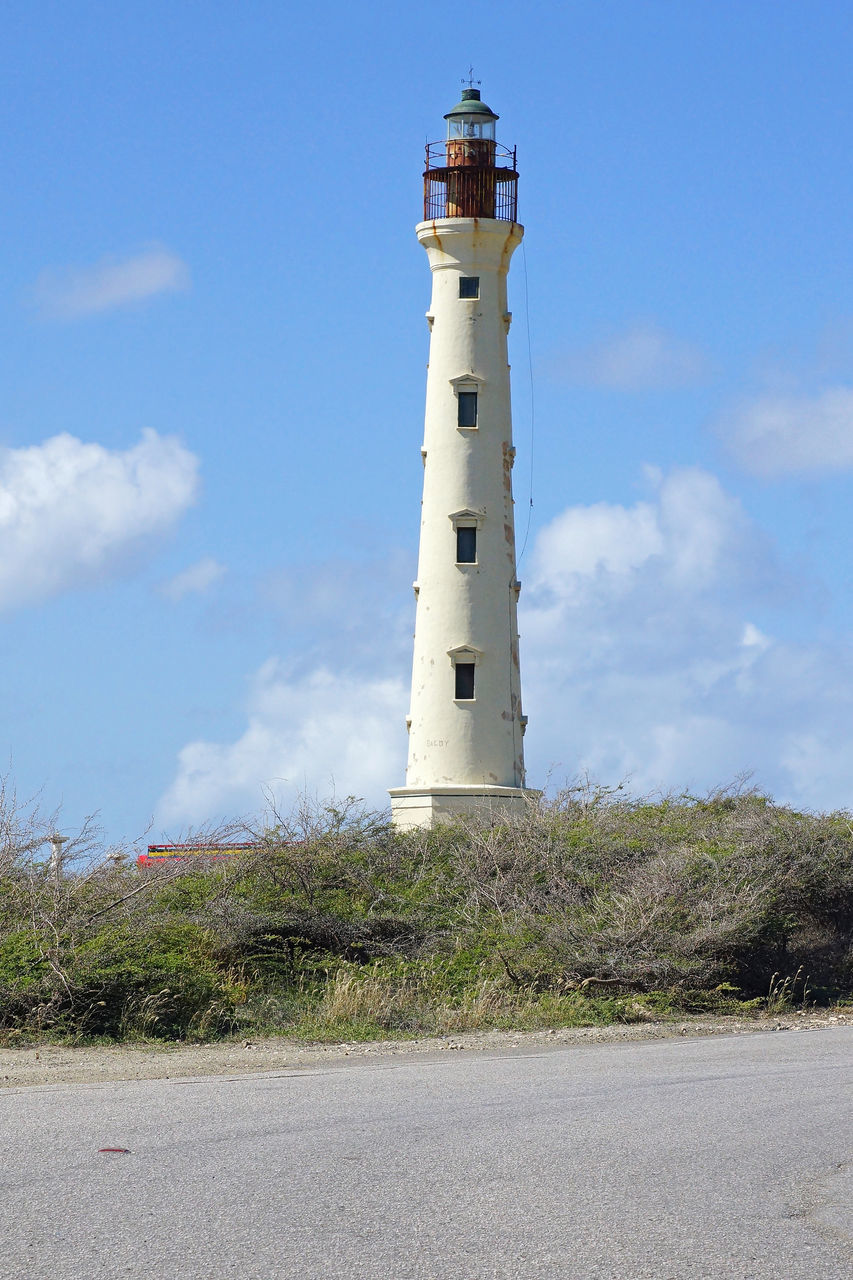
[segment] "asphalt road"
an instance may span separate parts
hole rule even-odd
[[[413,1059],[358,1060],[338,1067],[224,1078],[21,1088],[0,1095],[0,1276],[58,1280],[137,1276],[149,1280],[288,1279],[479,1280],[567,1277],[614,1280],[738,1277],[746,1280],[850,1280],[853,1275],[853,1125],[851,1121],[852,1027],[829,1030],[547,1050],[485,1057],[451,1052]],[[98,1154],[102,1147],[128,1147],[129,1154]]]

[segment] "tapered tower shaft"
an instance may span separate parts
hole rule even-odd
[[[399,827],[421,825],[484,807],[501,809],[526,803],[525,785],[517,612],[518,593],[512,489],[513,449],[507,347],[507,272],[524,230],[515,220],[515,156],[494,143],[494,116],[472,88],[449,116],[448,140],[427,148],[424,221],[415,228],[431,267],[430,346],[423,449],[424,479],[416,596],[417,600],[406,785],[391,791],[393,820]]]

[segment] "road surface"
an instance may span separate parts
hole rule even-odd
[[[500,1052],[488,1057],[449,1052],[406,1059],[360,1059],[333,1066],[228,1077],[16,1088],[0,1094],[0,1277],[63,1280],[126,1277],[154,1280],[374,1280],[553,1280],[620,1280],[736,1277],[742,1280],[849,1280],[853,1274],[853,1126],[851,1122],[852,1026],[816,1032],[770,1032],[738,1037]],[[127,1148],[127,1153],[99,1153],[105,1147]]]

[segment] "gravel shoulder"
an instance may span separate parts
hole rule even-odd
[[[479,1053],[524,1052],[542,1047],[614,1044],[685,1037],[749,1034],[768,1031],[811,1032],[841,1025],[853,1025],[853,1009],[826,1011],[800,1011],[780,1016],[751,1018],[723,1017],[694,1017],[675,1021],[523,1032],[499,1031],[468,1032],[439,1037],[351,1043],[307,1043],[282,1037],[247,1041],[231,1041],[197,1045],[161,1044],[72,1047],[47,1045],[22,1048],[0,1048],[0,1089],[62,1084],[226,1076],[298,1068],[319,1068],[365,1058],[388,1059],[446,1052]]]

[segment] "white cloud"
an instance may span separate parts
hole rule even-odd
[[[180,751],[176,778],[158,806],[158,820],[164,824],[195,824],[225,813],[260,809],[265,791],[271,791],[285,807],[304,789],[322,794],[354,794],[381,808],[388,804],[387,788],[403,782],[405,767],[405,729],[403,720],[408,703],[408,690],[402,678],[364,678],[355,673],[334,673],[324,666],[305,673],[271,659],[255,674],[249,699],[247,729],[234,743],[191,742]]]
[[[571,353],[561,364],[561,370],[576,383],[625,391],[638,391],[677,388],[695,383],[707,376],[709,365],[706,356],[696,347],[667,333],[654,324],[637,324],[625,332]]]
[[[160,590],[168,599],[177,602],[190,594],[202,594],[225,576],[226,568],[212,557],[205,557],[162,584]]]
[[[566,509],[538,534],[530,571],[534,590],[573,601],[586,597],[595,581],[605,582],[608,594],[631,589],[637,571],[653,563],[659,577],[688,591],[704,585],[724,567],[729,567],[725,553],[727,545],[741,540],[748,522],[738,501],[725,493],[716,477],[699,468],[679,468],[664,477],[649,469],[645,477],[657,490],[654,501],[639,502],[632,507],[602,503]]]
[[[525,746],[532,779],[540,782],[550,769],[558,780],[584,769],[608,783],[630,776],[632,790],[714,786],[747,769],[781,799],[808,806],[853,806],[853,649],[848,643],[795,645],[773,636],[756,621],[756,613],[778,616],[805,594],[779,563],[766,539],[712,475],[696,469],[675,471],[661,478],[654,499],[628,507],[598,505],[567,510],[539,534],[520,615],[525,706],[531,720]],[[852,763],[846,778],[836,759]]]
[[[567,584],[574,576],[588,576],[599,570],[618,575],[624,575],[663,550],[663,540],[657,513],[649,503],[640,503],[631,509],[604,503],[567,509],[544,529],[537,540],[536,553],[540,572],[549,582]]]
[[[187,265],[176,255],[162,246],[154,245],[122,260],[108,255],[92,266],[44,270],[37,280],[34,292],[36,305],[45,317],[58,319],[72,319],[117,308],[164,293],[184,290],[189,287],[189,271]]]
[[[0,450],[0,608],[9,608],[49,597],[71,586],[100,579],[124,555],[166,532],[194,500],[198,484],[198,459],[176,440],[146,429],[140,442],[122,453],[63,434],[32,447]]]
[[[763,651],[768,648],[772,641],[769,637],[765,635],[751,622],[747,622],[744,627],[743,633],[740,642],[743,647],[749,649],[756,649]]]
[[[749,770],[780,799],[809,807],[853,805],[853,649],[849,642],[794,644],[785,640],[786,613],[812,603],[808,585],[791,578],[766,538],[714,476],[700,469],[678,469],[665,474],[647,471],[649,494],[631,506],[603,503],[566,509],[542,530],[528,558],[520,619],[524,700],[531,722],[525,742],[530,784],[558,783],[584,769],[608,784],[630,776],[632,790],[714,786]],[[160,818],[167,823],[199,823],[228,811],[260,808],[264,784],[288,800],[300,789],[359,794],[377,806],[386,804],[386,789],[404,779],[410,643],[386,606],[381,632],[391,646],[376,643],[375,599],[363,607],[368,625],[354,631],[323,606],[316,617],[317,641],[325,658],[303,670],[270,663],[256,676],[249,701],[246,730],[232,742],[193,742],[181,752],[175,780],[160,805]],[[411,616],[400,584],[398,618]]]
[[[717,430],[738,462],[751,473],[769,478],[793,473],[846,470],[853,467],[853,387],[835,386],[815,395],[765,395],[741,406],[719,422]]]

